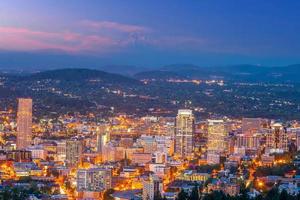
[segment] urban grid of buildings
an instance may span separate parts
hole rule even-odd
[[[97,199],[136,200],[176,199],[179,193],[183,191],[188,195],[196,189],[200,197],[215,191],[221,191],[228,196],[236,196],[240,194],[242,186],[248,188],[247,193],[248,197],[253,199],[276,185],[281,190],[285,190],[291,195],[298,195],[300,190],[298,168],[300,161],[297,153],[300,148],[300,126],[297,121],[293,121],[282,123],[272,120],[260,118],[229,119],[225,117],[217,119],[197,119],[192,109],[180,109],[175,117],[164,117],[146,116],[140,118],[123,114],[98,121],[94,121],[92,116],[86,116],[78,114],[61,116],[57,120],[47,119],[38,119],[33,122],[33,103],[31,98],[22,98],[18,100],[17,118],[15,119],[11,112],[1,112],[1,133],[0,170],[1,182],[15,185],[24,184],[24,177],[28,177],[39,183],[39,187],[50,187],[52,199]],[[279,173],[270,170],[280,167],[283,171]]]

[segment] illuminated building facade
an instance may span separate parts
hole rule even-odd
[[[300,148],[300,131],[297,131],[296,134],[296,141],[297,149],[299,152]]]
[[[254,150],[259,148],[260,146],[260,136],[257,134],[248,135],[246,134],[238,134],[236,138],[236,147],[241,148],[249,149],[250,150]]]
[[[288,151],[288,141],[287,134],[282,125],[278,123],[275,123],[271,125],[271,129],[272,131],[266,135],[266,150],[270,152],[270,153],[279,152],[279,153]]]
[[[66,143],[66,159],[67,165],[72,166],[77,165],[80,160],[80,159],[82,152],[82,142],[78,140],[68,140]]]
[[[32,155],[30,151],[24,150],[13,150],[15,151],[11,151],[7,152],[7,160],[9,160],[17,162],[30,162],[32,159]]]
[[[159,177],[154,175],[150,175],[150,176],[146,178],[143,180],[143,184],[142,199],[145,200],[154,200],[157,196],[161,195],[163,187],[162,181]]]
[[[110,136],[109,132],[105,131],[100,131],[97,127],[97,144],[96,149],[97,147],[97,151],[102,157],[103,155],[103,149],[106,144],[110,141]]]
[[[222,120],[208,120],[208,132],[207,147],[207,151],[213,152],[217,153],[224,152],[226,145],[225,139],[227,135],[225,130],[224,121]]]
[[[262,123],[263,120],[260,118],[243,118],[242,121],[242,133],[248,135],[248,136],[252,135],[258,131],[261,127]]]
[[[60,140],[62,141],[58,141],[56,142],[57,146],[57,157],[58,161],[64,161],[66,158],[66,141],[64,140]]]
[[[28,98],[20,98],[19,100],[18,98],[18,103],[17,122],[17,149],[21,150],[26,148],[32,144],[32,99]]]
[[[44,146],[38,145],[34,145],[36,146],[31,146],[26,149],[31,152],[32,158],[33,159],[46,159],[47,157],[47,151],[42,147]]]
[[[144,148],[144,153],[152,153],[156,151],[157,149],[157,145],[156,138],[153,136],[142,135],[138,141],[139,145]]]
[[[175,131],[175,154],[181,157],[185,157],[191,155],[193,152],[193,148],[194,144],[193,143],[194,127],[195,119],[192,110],[184,109],[180,110],[179,110],[176,118]]]
[[[83,191],[100,192],[111,188],[111,181],[112,173],[110,169],[95,168],[91,168],[89,169],[79,169],[77,172],[77,191]]]

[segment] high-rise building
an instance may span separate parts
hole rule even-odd
[[[105,131],[103,127],[101,128],[98,127],[96,132],[97,134],[97,152],[101,154],[102,154],[103,149],[104,145],[106,145],[110,140],[110,135],[108,131]]]
[[[277,152],[284,152],[288,151],[288,143],[287,134],[285,130],[282,125],[278,123],[275,123],[271,125],[271,132],[267,133],[266,136],[266,151],[269,151],[270,153]]]
[[[193,143],[194,127],[195,119],[192,110],[184,109],[180,110],[178,110],[178,113],[176,118],[175,131],[175,154],[181,157],[185,157],[191,155],[193,152],[193,148],[194,144]]]
[[[97,154],[98,152],[100,156],[101,156],[102,161],[103,160],[103,156],[105,145],[107,145],[107,143],[108,143],[110,139],[109,132],[105,131],[100,131],[101,130],[97,129],[97,139],[96,144]]]
[[[296,134],[296,143],[297,149],[299,152],[300,148],[300,131],[297,131]]]
[[[118,146],[117,146],[112,143],[109,143],[103,147],[102,152],[102,161],[107,161],[112,162],[119,161],[125,158],[125,148]]]
[[[80,159],[82,152],[82,142],[79,140],[68,140],[66,143],[66,159],[67,165],[72,166],[77,165],[80,160]]]
[[[260,118],[243,118],[242,121],[242,133],[249,136],[252,135],[258,131],[262,126],[262,121],[264,121]]]
[[[32,99],[28,98],[20,98],[19,100],[18,98],[18,103],[17,122],[17,149],[21,150],[26,148],[32,144]]]
[[[93,168],[89,168],[91,169],[79,169],[77,172],[77,191],[99,192],[106,190],[111,188],[111,182],[112,174],[111,169]]]
[[[58,141],[56,142],[57,146],[57,160],[60,161],[65,161],[66,159],[66,141],[64,140],[60,140],[62,141]]]
[[[207,147],[207,151],[218,153],[224,152],[226,148],[226,144],[225,139],[227,135],[224,124],[224,121],[222,120],[208,120],[208,130]]]
[[[163,187],[162,181],[158,176],[154,175],[149,175],[149,177],[148,177],[143,180],[143,184],[142,199],[145,200],[154,200],[155,198],[156,197],[161,195]]]
[[[256,133],[257,134],[250,134],[252,135],[244,134],[240,134],[236,136],[236,142],[235,146],[238,148],[244,148],[248,150],[258,150],[260,146],[260,135]]]

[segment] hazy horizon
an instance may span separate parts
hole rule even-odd
[[[246,64],[280,66],[300,63],[300,40],[299,36],[300,28],[298,11],[300,7],[300,3],[292,0],[284,1],[277,0],[270,2],[254,0],[238,1],[191,1],[187,4],[180,1],[132,1],[128,3],[116,1],[92,0],[88,2],[81,0],[75,0],[71,3],[67,2],[46,0],[41,2],[33,0],[24,1],[20,0],[0,2],[1,13],[0,32],[0,68],[26,68],[37,67],[42,69],[48,67],[82,67],[93,68],[108,65],[130,65],[147,67],[160,66],[179,63],[188,63],[203,66]]]

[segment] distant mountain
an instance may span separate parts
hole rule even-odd
[[[44,116],[50,113],[57,113],[61,112],[66,113],[73,111],[84,113],[90,111],[94,111],[97,109],[108,111],[108,108],[120,106],[121,102],[124,101],[123,95],[127,94],[138,88],[145,87],[139,80],[117,74],[109,73],[98,70],[74,68],[72,69],[59,69],[22,75],[18,74],[1,74],[1,76],[3,83],[0,87],[0,103],[4,103],[6,105],[15,105],[15,99],[21,97],[30,97],[34,99],[35,110],[38,111],[38,115]],[[132,102],[132,105],[137,102]]]
[[[155,71],[150,71],[142,72],[135,74],[134,77],[141,80],[142,79],[159,79],[164,80],[174,78],[180,79],[187,78],[187,77],[181,74],[171,71],[167,71],[153,70]]]
[[[172,65],[168,65],[160,67],[159,70],[166,71],[175,71],[190,70],[199,70],[202,68],[196,65],[190,64],[174,64]]]
[[[193,65],[171,65],[162,67],[157,70],[147,71],[141,73],[137,73],[134,77],[141,79],[150,79],[157,78],[155,79],[178,78],[201,79],[219,79],[239,81],[264,82],[300,82],[300,65],[294,65],[278,67],[273,67],[253,65],[243,65],[225,66],[205,67],[201,67]]]
[[[120,84],[124,83],[129,84],[141,84],[138,80],[117,74],[109,73],[102,71],[99,70],[70,68],[71,69],[60,69],[41,72],[36,73],[21,77],[19,77],[21,80],[32,81],[50,79],[54,80],[75,81],[80,82],[86,80],[93,79],[97,79],[103,82],[108,83],[116,83]]]
[[[140,73],[135,74],[134,78],[143,79],[169,79],[173,78],[173,79],[177,78],[184,79],[193,79],[197,78],[204,79],[211,79],[213,74],[214,76],[215,74],[211,69],[203,67],[198,67],[200,66],[185,64],[187,65],[172,65],[164,66],[156,70],[149,71],[145,71]]]
[[[211,84],[176,83],[168,81],[163,82],[157,81],[149,81],[146,85],[136,79],[120,75],[92,69],[60,69],[22,75],[18,74],[1,74],[0,97],[0,105],[16,108],[16,98],[23,97],[32,97],[34,101],[34,116],[47,116],[51,115],[58,116],[69,112],[92,113],[99,115],[99,120],[104,116],[109,116],[113,113],[126,113],[139,116],[154,115],[160,115],[157,111],[167,116],[175,116],[178,109],[186,107],[187,99],[192,102],[191,106],[204,109],[200,112],[195,112],[198,116],[205,117],[215,116],[214,114],[232,117],[265,117],[275,119],[279,118],[286,119],[300,119],[300,93],[298,89],[298,84],[281,84],[277,85],[269,84],[266,88],[256,84],[239,84],[235,82],[254,81],[268,82],[273,81],[285,81],[299,80],[299,65],[283,67],[266,67],[246,65],[217,67],[208,68],[193,66],[172,66],[168,66],[161,69],[137,73],[135,77],[141,79],[146,77],[164,80],[171,78],[186,79],[200,77],[204,79],[221,78],[228,80],[225,85]]]
[[[99,69],[106,72],[112,73],[119,74],[127,76],[133,76],[133,75],[141,72],[151,70],[145,67],[132,66],[124,65],[108,65],[106,66],[101,67],[97,68]]]

